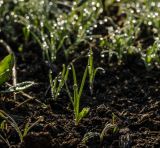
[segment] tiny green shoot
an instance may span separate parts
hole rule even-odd
[[[112,115],[112,122],[110,123],[106,123],[106,124],[100,135],[100,140],[102,144],[102,140],[103,141],[105,136],[109,133],[110,130],[112,134],[114,134],[119,130],[118,126],[115,121],[116,120],[116,116],[113,112]]]
[[[100,67],[95,68],[94,66],[93,59],[93,52],[91,48],[90,49],[89,53],[88,57],[89,55],[88,62],[88,66],[89,80],[89,85],[91,86],[89,86],[91,94],[92,96],[93,92],[93,85],[95,77],[96,74],[98,70],[100,70],[104,71],[104,69]]]
[[[65,83],[66,85],[67,91],[71,101],[74,109],[75,121],[75,125],[78,125],[79,123],[82,119],[84,117],[88,114],[89,110],[89,108],[88,107],[84,107],[80,112],[80,101],[84,86],[87,75],[87,70],[88,70],[87,66],[84,72],[80,87],[80,88],[78,87],[77,80],[76,72],[73,64],[71,64],[72,68],[73,79],[74,83],[73,88],[73,96],[71,96],[71,94],[67,85],[67,83]]]
[[[1,117],[5,120],[15,129],[19,136],[21,142],[23,142],[24,137],[25,137],[31,128],[40,122],[43,121],[43,117],[41,115],[38,120],[37,118],[37,122],[36,120],[32,125],[29,125],[29,121],[25,124],[25,128],[24,128],[23,132],[21,131],[18,125],[14,119],[8,114],[2,110],[0,110],[0,117]]]

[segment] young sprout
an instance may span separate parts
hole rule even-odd
[[[75,125],[78,125],[82,118],[86,116],[89,111],[89,108],[85,107],[80,111],[80,101],[83,90],[83,89],[87,75],[87,70],[88,70],[87,66],[84,72],[80,87],[79,89],[77,82],[77,78],[74,66],[72,63],[71,67],[72,65],[73,82],[74,80],[73,91],[73,97],[71,94],[67,85],[67,83],[64,84],[66,84],[66,88],[71,101],[74,109],[75,121]]]
[[[100,67],[96,68],[94,68],[93,59],[93,52],[91,48],[90,47],[88,62],[88,67],[89,79],[89,83],[90,87],[89,85],[91,96],[93,93],[93,85],[95,77],[96,74],[98,70],[100,70],[104,71],[104,69]]]
[[[26,123],[24,128],[23,132],[21,131],[18,125],[12,117],[2,110],[0,110],[0,117],[7,121],[16,131],[18,134],[21,142],[23,142],[24,137],[27,135],[30,129],[40,122],[42,122],[44,120],[42,116],[41,116],[36,120],[38,121],[36,121],[31,125],[29,125],[29,121]],[[4,139],[3,136],[2,139]]]
[[[63,65],[63,67],[62,71],[57,78],[56,76],[54,80],[52,78],[52,71],[50,70],[49,76],[51,88],[51,92],[53,100],[57,100],[57,98],[59,95],[61,90],[64,85],[65,81],[67,81],[68,77],[69,69],[65,67],[67,66]]]
[[[106,137],[108,133],[109,135],[109,131],[113,132],[111,133],[114,134],[119,131],[118,124],[117,126],[115,119],[116,121],[116,116],[113,112],[112,114],[112,123],[106,123],[106,124],[100,135],[100,141],[102,144],[102,140],[103,142],[105,135]]]
[[[148,71],[152,69],[153,68],[152,63],[155,62],[159,62],[159,60],[160,62],[158,53],[159,51],[159,42],[155,41],[154,44],[146,49],[146,54],[142,53],[141,52],[142,56],[143,61],[144,59],[144,63],[146,67],[146,68]]]

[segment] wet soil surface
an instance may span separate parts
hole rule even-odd
[[[114,63],[110,64],[108,63],[106,58],[101,59],[100,53],[96,50],[95,65],[100,66],[105,69],[105,72],[98,72],[95,79],[93,96],[91,95],[87,84],[85,86],[81,101],[81,107],[85,106],[90,107],[89,114],[82,120],[78,126],[75,126],[73,109],[68,96],[64,88],[57,101],[53,101],[49,92],[45,93],[49,85],[47,73],[48,73],[48,69],[46,65],[36,53],[31,51],[18,56],[18,65],[17,69],[19,81],[34,80],[37,84],[24,92],[35,98],[17,107],[19,104],[28,99],[28,98],[19,93],[17,96],[17,100],[15,101],[12,94],[1,94],[0,104],[0,108],[10,115],[17,123],[22,131],[25,125],[30,119],[30,124],[34,123],[39,117],[43,116],[44,120],[35,125],[25,137],[22,143],[20,141],[17,132],[8,124],[7,128],[0,132],[6,140],[7,138],[11,146],[25,148],[31,148],[72,147],[76,147],[83,148],[88,147],[92,148],[103,147],[105,148],[110,147],[121,147],[125,148],[136,147],[160,147],[160,69],[156,67],[149,71],[146,70],[142,61],[135,56],[129,56],[120,66]],[[80,59],[75,62],[75,66],[78,73],[78,77],[80,81],[83,74],[84,66],[87,62],[86,58]],[[0,147],[3,148],[8,147],[6,143],[2,140],[0,140]],[[62,67],[53,65],[55,70],[55,75]],[[72,87],[72,79],[71,76],[68,82],[69,87]]]

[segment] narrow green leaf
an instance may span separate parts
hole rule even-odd
[[[67,37],[68,36],[64,36],[61,40],[57,48],[58,51],[62,46],[64,42]]]
[[[73,64],[71,64],[72,68],[73,77],[74,83],[74,85],[77,85],[77,81],[75,69]]]
[[[77,118],[79,111],[79,106],[78,93],[78,86],[76,85],[73,86],[74,92],[74,110],[76,118]]]
[[[44,121],[44,119],[41,115],[39,118],[40,119],[37,119],[34,123],[29,126],[29,121],[26,123],[23,134],[23,138],[27,135],[30,129],[34,127],[34,126],[40,122]]]
[[[25,125],[23,133],[23,137],[26,136],[29,130],[29,120]]]
[[[4,58],[0,63],[0,85],[1,85],[7,81],[8,81],[11,75],[13,66],[14,64],[14,59],[13,54],[10,54]]]
[[[94,70],[93,63],[93,53],[92,49],[90,49],[89,58],[89,63],[88,61],[89,65],[88,64],[89,68],[89,75],[91,75],[92,74]]]
[[[8,90],[0,91],[2,93],[8,93],[22,91],[34,85],[35,83],[32,81],[24,81],[26,82],[18,83],[17,82],[16,86],[12,86],[7,89]]]
[[[68,87],[68,85],[66,81],[65,82],[66,90],[67,92],[71,102],[74,107],[74,101],[70,91]]]
[[[4,120],[5,118],[7,122],[8,121],[11,125],[17,132],[22,143],[23,139],[23,136],[19,128],[17,123],[16,123],[14,119],[5,112],[2,110],[0,110],[0,116],[2,114],[3,115],[2,118],[4,115]]]
[[[84,107],[86,108],[83,108],[81,112],[79,113],[78,120],[78,124],[80,122],[82,118],[84,118],[88,113],[90,109],[91,108]]]
[[[61,90],[64,84],[68,77],[68,70],[69,72],[68,68],[65,67],[65,65],[63,65],[63,69],[62,72],[61,77],[58,88],[57,87],[56,98],[57,98],[59,93]]]
[[[79,94],[78,95],[79,100],[80,99],[83,89],[87,75],[87,72],[88,68],[86,67],[82,80],[80,87]]]

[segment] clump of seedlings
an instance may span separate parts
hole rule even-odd
[[[113,134],[117,133],[119,130],[119,129],[115,121],[116,116],[114,115],[116,114],[112,113],[112,123],[106,123],[106,124],[100,135],[100,140],[102,144],[103,141],[105,136],[106,137],[109,133]]]
[[[57,100],[57,98],[59,95],[61,90],[65,83],[65,80],[66,82],[68,78],[69,68],[64,65],[63,66],[62,73],[61,71],[57,77],[55,77],[54,81],[52,78],[52,72],[51,69],[49,75],[51,90],[51,92],[53,100]]]
[[[100,133],[96,132],[87,132],[84,136],[82,140],[82,144],[84,144],[88,146],[90,145],[94,145],[93,144],[98,147],[100,144]]]
[[[147,70],[148,70],[152,69],[153,65],[152,63],[156,62],[155,63],[155,64],[160,63],[159,55],[160,47],[160,43],[158,38],[157,42],[156,40],[153,45],[148,47],[146,50],[146,52],[144,55],[142,52],[142,59],[143,59]]]
[[[84,144],[88,146],[91,145],[93,145],[93,142],[96,147],[100,147],[101,145],[104,141],[105,137],[111,134],[114,134],[118,132],[119,130],[119,129],[115,121],[116,116],[114,115],[116,114],[112,113],[112,122],[110,123],[106,123],[105,127],[103,128],[102,132],[98,133],[100,132],[87,132],[84,136],[82,140],[82,144]]]
[[[30,129],[34,127],[34,126],[40,122],[42,122],[44,120],[42,116],[41,116],[36,120],[38,121],[36,121],[30,125],[30,120],[26,123],[24,128],[22,131],[16,122],[12,117],[2,110],[0,110],[0,118],[2,118],[2,122],[0,124],[0,130],[3,131],[6,127],[7,129],[7,125],[4,125],[8,123],[16,130],[16,131],[20,139],[20,142],[23,142],[24,138],[28,133]],[[0,138],[6,142],[6,144],[10,147],[9,141],[1,135],[0,134]]]
[[[88,57],[89,55],[88,62],[88,66],[89,80],[89,87],[91,95],[93,94],[93,85],[96,74],[98,70],[100,70],[104,71],[104,69],[100,67],[95,68],[94,66],[93,59],[93,52],[91,48],[90,49],[89,53]]]
[[[88,114],[89,110],[89,108],[88,107],[84,107],[80,112],[80,103],[81,97],[83,90],[87,75],[87,70],[88,70],[87,66],[84,72],[83,77],[79,88],[78,86],[76,72],[73,64],[71,64],[73,77],[73,83],[74,81],[73,88],[73,95],[71,95],[71,93],[68,87],[67,82],[66,84],[66,88],[70,99],[74,109],[75,126],[76,124],[77,126],[82,119],[83,118]]]

